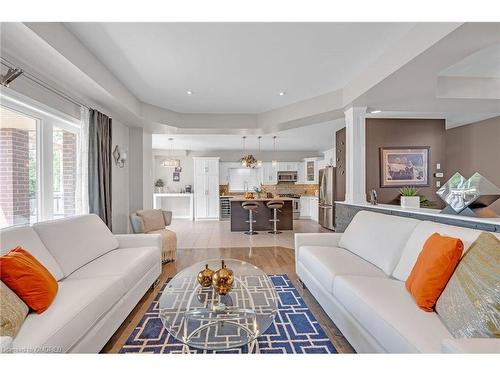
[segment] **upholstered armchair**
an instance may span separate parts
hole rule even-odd
[[[177,247],[177,237],[175,232],[166,229],[166,226],[171,225],[172,213],[173,212],[156,209],[147,209],[143,210],[139,210],[132,214],[130,216],[131,223],[134,233],[160,234],[162,238],[162,261],[163,263],[175,260]]]

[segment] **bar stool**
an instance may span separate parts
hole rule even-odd
[[[243,201],[241,205],[243,209],[248,210],[249,214],[249,221],[245,221],[249,223],[249,231],[245,231],[244,233],[248,235],[255,235],[259,233],[255,231],[253,231],[253,223],[256,222],[253,218],[253,212],[257,210],[258,206],[259,206],[257,202],[253,201]]]
[[[273,210],[273,219],[268,220],[272,222],[273,222],[273,230],[267,233],[278,234],[283,232],[277,230],[277,222],[281,221],[277,218],[277,211],[281,209],[284,205],[284,201],[280,200],[271,200],[266,203],[267,207]]]

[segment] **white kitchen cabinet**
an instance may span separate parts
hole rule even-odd
[[[304,183],[309,184],[317,184],[318,182],[318,168],[317,161],[318,163],[318,158],[306,158],[302,160],[304,161],[303,162]]]
[[[306,184],[305,175],[305,169],[304,162],[300,162],[298,163],[297,178],[297,184]]]
[[[278,165],[274,166],[273,167],[272,162],[263,162],[262,167],[260,170],[261,174],[261,180],[263,185],[273,185],[277,184],[277,179]]]
[[[209,157],[193,157],[194,167],[194,182],[193,186],[194,192],[194,198],[195,220],[215,220],[219,219],[219,184],[220,180],[219,165],[219,158]]]
[[[318,197],[310,197],[310,216],[312,220],[318,222],[319,206],[318,208],[319,202],[319,201]]]
[[[334,166],[336,165],[335,154],[335,148],[333,148],[326,151],[324,151],[324,166]]]
[[[311,208],[310,210],[311,202],[311,197],[307,196],[303,197],[300,197],[300,218],[306,218],[306,219],[311,217]]]
[[[298,171],[298,162],[279,162],[278,165],[278,171]]]
[[[320,159],[322,160],[318,160],[316,166],[319,174],[319,170],[320,170],[326,167],[327,165],[326,160],[324,159]]]

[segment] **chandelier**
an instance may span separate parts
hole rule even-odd
[[[245,144],[246,136],[244,136],[242,137],[243,141],[243,153],[244,155],[240,160],[241,165],[246,168],[254,168],[258,161],[257,160],[252,154],[245,155]]]
[[[164,167],[171,168],[175,168],[180,166],[180,160],[178,159],[173,158],[173,142],[172,144],[173,138],[169,138],[170,151],[167,159],[164,159],[161,164],[163,168]]]

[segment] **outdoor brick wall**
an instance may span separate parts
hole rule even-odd
[[[28,131],[20,129],[10,128],[0,128],[0,205],[7,225],[24,224],[29,222],[30,211],[29,202],[29,140]]]
[[[65,216],[73,215],[76,213],[75,204],[76,174],[76,135],[70,132],[63,131],[63,177],[63,186],[64,212]]]

